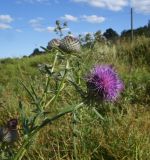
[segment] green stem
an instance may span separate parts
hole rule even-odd
[[[67,70],[65,70],[65,72],[63,76],[62,80],[59,86],[57,94],[55,95],[46,103],[45,108],[47,108],[52,101],[54,101],[53,105],[54,105],[60,93],[60,92],[63,88],[63,86],[67,72]]]
[[[58,89],[57,93],[54,98],[53,105],[55,105],[55,103],[60,93],[63,88],[63,85],[68,71],[69,67],[69,60],[67,60],[65,67],[65,72],[58,88]]]
[[[60,92],[62,89],[63,84],[65,79],[65,77],[67,73],[69,62],[67,61],[65,68],[65,73],[59,87],[57,94],[55,95],[46,103],[44,108],[47,108],[52,101],[54,100],[54,103],[58,97]],[[54,70],[54,66],[55,66],[58,54],[59,53],[56,53],[53,65],[51,72],[55,71]]]
[[[27,150],[27,148],[32,139],[36,134],[37,132],[41,130],[41,129],[47,125],[52,123],[54,121],[68,113],[71,113],[74,109],[74,107],[69,108],[71,107],[68,108],[66,109],[55,116],[54,117],[45,119],[41,125],[37,127],[34,131],[30,133],[27,139],[25,140],[24,141],[22,145],[15,156],[13,160],[21,160],[25,154]],[[83,104],[84,103],[82,103],[78,104],[75,108],[77,108],[77,109],[81,107]]]
[[[53,72],[55,67],[56,61],[57,63],[57,58],[59,54],[58,51],[55,55],[55,56],[53,64],[51,71],[52,74]]]
[[[50,83],[50,77],[48,77],[50,76],[46,77],[46,87],[45,87],[43,95],[41,101],[41,106],[43,106],[43,110],[46,104],[47,95],[47,91]],[[42,103],[43,103],[43,104],[42,105]]]

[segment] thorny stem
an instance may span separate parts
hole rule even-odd
[[[55,55],[55,56],[53,64],[51,71],[52,74],[53,72],[55,67],[56,61],[57,63],[57,58],[59,54],[58,51]]]
[[[68,73],[69,65],[69,61],[67,60],[65,67],[65,72],[58,88],[58,89],[57,93],[54,98],[53,105],[55,105],[57,99],[60,93],[64,86],[64,82],[67,74]]]

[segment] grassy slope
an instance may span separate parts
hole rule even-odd
[[[108,63],[113,64],[125,83],[125,87],[126,89],[118,103],[112,105],[112,108],[108,108],[107,115],[107,123],[101,122],[89,109],[82,109],[80,115],[80,122],[78,126],[79,133],[78,138],[78,155],[79,159],[88,160],[88,159],[99,160],[104,159],[108,160],[119,159],[125,160],[126,159],[132,160],[137,159],[147,160],[150,156],[150,140],[149,136],[150,128],[150,113],[149,109],[150,99],[150,72],[149,68],[150,46],[150,40],[146,39],[140,39],[131,46],[128,42],[121,45],[113,46],[106,46],[97,44],[93,50],[85,49],[82,53],[83,60],[81,74],[84,76],[94,64]],[[0,106],[1,116],[0,123],[4,123],[8,117],[14,117],[18,115],[18,98],[22,98],[27,109],[30,109],[29,98],[17,81],[21,80],[28,84],[29,80],[33,82],[40,94],[40,90],[39,87],[43,80],[43,75],[41,75],[37,68],[37,64],[42,63],[51,63],[53,56],[50,54],[30,58],[16,59],[9,59],[1,60],[0,69]],[[26,156],[28,160],[33,159],[45,160],[52,159],[56,160],[65,159],[72,159],[72,139],[71,118],[69,114],[54,124],[45,128],[40,134],[32,148]],[[80,100],[72,88],[67,87],[67,96],[64,92],[57,103],[57,108],[60,108],[70,104],[76,103]],[[49,107],[50,112],[56,111],[54,110],[56,109]]]

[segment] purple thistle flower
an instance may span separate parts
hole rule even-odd
[[[100,66],[95,66],[91,71],[91,72],[88,76],[86,80],[87,81],[88,97],[89,98],[91,99],[95,98],[100,101],[102,100],[111,101],[115,101],[119,95],[122,90],[124,89],[124,85],[122,81],[120,79],[116,72],[113,70],[112,66],[108,65],[98,65]]]

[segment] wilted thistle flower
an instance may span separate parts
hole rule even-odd
[[[79,52],[80,50],[80,43],[78,39],[72,36],[66,36],[66,38],[65,36],[63,40],[62,38],[59,48],[66,52]]]
[[[17,119],[12,119],[8,121],[6,126],[2,127],[0,127],[0,141],[8,143],[12,143],[16,141],[18,138],[18,133],[17,129],[18,121]]]
[[[88,75],[86,80],[87,82],[88,95],[88,99],[101,101],[115,101],[118,97],[120,93],[123,89],[124,87],[123,83],[120,79],[118,75],[113,69],[111,66],[107,65],[98,65],[100,66],[95,66],[91,71],[89,75]]]
[[[48,41],[48,45],[47,48],[50,49],[59,47],[61,41],[58,39],[52,39],[49,43]]]

